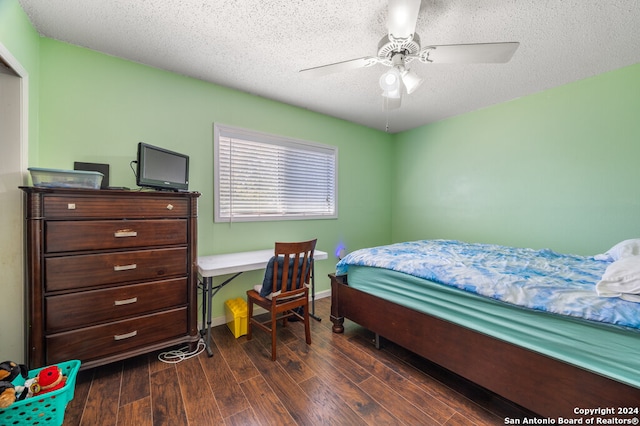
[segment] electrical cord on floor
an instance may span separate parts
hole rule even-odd
[[[183,347],[179,349],[160,353],[158,356],[159,360],[165,363],[175,364],[194,357],[197,356],[205,350],[206,346],[202,337],[198,342],[197,346],[195,350],[190,352],[188,350],[188,346]]]
[[[203,338],[200,338],[197,345],[196,349],[192,352],[188,352],[188,346],[183,347],[179,349],[165,352],[159,354],[158,357],[159,360],[165,363],[170,363],[175,364],[183,361],[190,358],[197,356],[207,348],[204,342]],[[203,294],[199,285],[198,287],[199,293],[197,294]],[[204,304],[200,304],[200,308],[201,310]]]

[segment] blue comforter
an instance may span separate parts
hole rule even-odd
[[[640,305],[617,298],[602,298],[596,293],[595,286],[602,276],[610,262],[597,260],[591,257],[557,253],[548,249],[538,250],[445,240],[424,240],[358,250],[349,254],[336,265],[337,276],[347,274],[349,265],[367,266],[390,269],[461,289],[498,300],[532,309],[640,329]]]

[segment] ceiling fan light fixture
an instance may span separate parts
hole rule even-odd
[[[383,97],[391,99],[400,99],[401,97],[401,93],[400,89],[398,89],[396,90],[384,91],[382,94]]]
[[[380,76],[379,82],[380,86],[385,93],[390,92],[400,92],[400,88],[401,78],[400,72],[395,68],[391,68],[390,70]]]
[[[401,78],[404,85],[408,94],[412,93],[420,87],[424,80],[411,70],[404,70],[401,74]]]

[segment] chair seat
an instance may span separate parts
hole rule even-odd
[[[281,295],[281,291],[276,291],[278,292],[272,293],[271,293],[263,298],[271,301],[273,297],[275,297]],[[257,295],[259,297],[263,297],[260,294],[262,286],[263,285],[255,285],[253,290]],[[283,297],[278,300],[283,300],[287,298],[288,297]],[[310,288],[309,285],[305,284],[305,288]],[[299,297],[296,295],[292,295],[291,298],[295,297]]]
[[[296,308],[300,306],[308,305],[308,292],[294,295],[281,297],[269,295],[265,297],[260,296],[260,294],[254,290],[247,291],[247,297],[248,297],[256,304],[268,310],[274,310],[278,313]]]

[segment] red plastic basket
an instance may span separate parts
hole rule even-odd
[[[4,426],[23,425],[34,425],[43,426],[56,425],[58,426],[63,424],[65,410],[68,403],[73,399],[75,387],[76,378],[81,363],[78,359],[56,364],[61,370],[63,375],[67,377],[65,385],[61,388],[52,392],[18,401],[4,409],[0,409],[0,425]],[[14,386],[20,386],[24,385],[25,379],[20,376],[13,381]],[[29,379],[36,377],[43,368],[29,371],[28,376]]]

